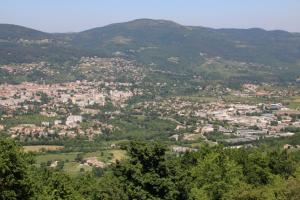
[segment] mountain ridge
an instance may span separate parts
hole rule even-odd
[[[171,20],[160,19],[142,18],[138,18],[140,19],[136,19],[124,22],[119,22],[113,23],[106,25],[94,27],[79,31],[63,32],[49,32],[40,30],[36,28],[31,27],[22,25],[7,23],[0,23],[1,30],[3,26],[13,26],[22,28],[29,29],[43,33],[55,35],[56,34],[74,34],[83,32],[94,29],[100,28],[104,28],[108,26],[116,25],[120,24],[146,22],[155,22],[168,23],[173,24],[179,26],[191,28],[204,28],[214,30],[249,30],[253,29],[256,30],[260,30],[268,32],[278,32],[276,31],[282,32],[299,35],[300,33],[300,32],[291,32],[286,30],[280,29],[273,29],[269,30],[259,27],[239,28],[214,28],[205,26],[197,25],[187,25],[181,24]]]
[[[67,62],[70,60],[78,60],[83,56],[113,57],[119,56],[135,60],[146,65],[156,66],[156,68],[176,72],[195,72],[207,70],[204,66],[208,59],[222,58],[221,64],[228,63],[235,61],[241,63],[253,63],[257,66],[261,66],[262,70],[271,70],[277,76],[288,73],[285,77],[289,76],[293,79],[300,74],[300,34],[292,33],[280,30],[268,31],[260,28],[240,29],[217,29],[198,26],[186,26],[167,20],[138,19],[128,22],[111,24],[106,26],[94,28],[75,33],[46,33],[32,29],[16,25],[0,24],[0,54],[1,58],[0,63],[5,64],[13,62],[19,63],[22,62],[46,61],[57,62]],[[241,67],[233,66],[236,70],[243,71]],[[251,73],[255,73],[254,68]]]

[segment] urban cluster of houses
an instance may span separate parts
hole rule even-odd
[[[42,122],[39,124],[20,124],[12,127],[8,129],[8,132],[12,138],[19,138],[20,140],[24,140],[30,138],[31,140],[35,140],[40,138],[57,139],[68,137],[67,138],[83,137],[87,137],[88,139],[92,139],[96,136],[102,134],[104,130],[115,131],[116,127],[98,120],[94,120],[90,122],[90,126],[84,129],[81,125],[83,121],[83,117],[80,115],[70,115],[64,120],[55,120],[51,122],[47,121]],[[3,128],[4,130],[4,125]]]
[[[53,75],[55,74],[55,70],[51,69],[50,64],[46,62],[35,62],[33,63],[29,63],[11,64],[1,65],[0,68],[3,71],[9,74],[16,75],[23,75],[32,73],[32,71],[38,71],[48,75]]]
[[[13,118],[21,112],[26,113],[36,108],[38,112],[36,114],[50,118],[42,123],[24,124],[20,124],[10,128],[6,131],[13,137],[23,137],[27,136],[34,137],[68,137],[73,138],[79,135],[87,135],[90,137],[100,134],[104,129],[114,130],[113,126],[97,120],[90,122],[91,126],[83,130],[80,125],[82,123],[84,115],[95,115],[109,102],[116,106],[122,106],[126,105],[126,101],[134,95],[139,95],[141,92],[135,89],[131,90],[131,84],[127,83],[109,82],[98,82],[78,81],[60,84],[39,84],[27,82],[17,85],[12,85],[6,84],[0,85],[0,108],[6,112],[1,118]],[[0,131],[6,128],[0,121]],[[72,110],[76,105],[78,109],[74,115]]]
[[[77,67],[83,75],[88,78],[92,78],[97,77],[98,79],[105,80],[116,81],[121,78],[121,79],[132,82],[137,83],[145,78],[147,69],[143,67],[135,61],[127,60],[118,57],[114,58],[87,57],[82,57]]]
[[[49,97],[49,102],[42,102],[49,104],[48,107],[52,105],[59,106],[60,104],[64,104],[70,102],[79,106],[80,107],[85,107],[89,105],[97,104],[101,106],[105,106],[106,98],[110,99],[114,103],[122,103],[134,95],[136,91],[131,91],[129,88],[129,84],[119,83],[93,82],[81,81],[75,81],[77,82],[72,82],[60,84],[39,84],[27,82],[18,85],[14,85],[4,84],[0,85],[0,106],[10,110],[14,110],[21,107],[26,108],[26,103],[31,102],[41,102],[43,93]],[[116,86],[121,85],[125,88],[122,90],[118,90]]]
[[[84,121],[84,115],[96,116],[102,108],[111,103],[122,108],[126,105],[126,101],[132,97],[151,93],[153,89],[165,87],[168,83],[150,82],[145,87],[139,87],[147,73],[172,73],[145,68],[134,61],[130,61],[120,58],[83,57],[75,68],[81,72],[88,80],[51,84],[41,84],[29,82],[24,82],[18,85],[0,84],[0,111],[4,109],[6,114],[0,117],[5,118],[13,118],[16,112],[28,112],[37,108],[38,114],[55,119],[36,124],[20,124],[9,128],[8,131],[12,137],[28,136],[33,137],[68,137],[73,138],[79,135],[91,137],[100,134],[105,130],[113,131],[116,127],[97,120],[90,121],[88,129],[81,126]],[[166,99],[157,98],[153,101],[145,101],[132,105],[131,111],[136,114],[148,116],[154,113],[160,117],[177,123],[172,139],[194,140],[200,138],[206,138],[208,134],[218,132],[227,137],[223,141],[232,144],[244,143],[270,137],[289,137],[294,133],[285,132],[285,128],[291,126],[300,127],[300,122],[296,116],[300,116],[300,111],[289,109],[279,103],[265,104],[226,103],[221,97],[226,93],[241,97],[269,97],[295,95],[296,91],[288,89],[267,91],[268,85],[262,87],[251,84],[245,84],[242,90],[234,90],[222,87],[218,88],[202,87],[198,90],[213,93],[217,99],[211,100],[195,101],[179,97]],[[12,65],[5,65],[1,68],[12,73],[20,69],[27,71],[34,69],[47,69],[47,63],[24,64],[20,67]],[[0,122],[0,131],[6,129],[5,125]],[[208,62],[218,61],[217,58]],[[93,81],[97,79],[103,81]]]
[[[206,136],[211,133],[219,133],[225,136],[222,142],[226,142],[232,144],[247,143],[266,138],[289,137],[295,134],[284,130],[291,126],[300,128],[300,121],[296,116],[300,116],[300,111],[287,108],[280,103],[251,105],[238,103],[234,104],[230,104],[220,101],[209,103],[201,103],[187,100],[180,98],[173,98],[168,100],[158,101],[142,102],[135,107],[135,113],[145,114],[150,111],[165,119],[169,119],[178,123],[175,129],[176,133],[170,138],[177,140],[181,139],[186,140],[194,140]],[[190,122],[192,118],[193,123]]]

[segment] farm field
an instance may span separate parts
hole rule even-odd
[[[52,122],[50,123],[55,122],[53,121],[59,118],[55,117],[48,117],[37,114],[31,114],[33,115],[28,115],[16,116],[9,118],[7,118],[2,121],[1,120],[1,124],[3,124],[8,128],[18,125],[23,124],[33,124],[38,125],[42,123],[43,121]]]
[[[300,107],[300,96],[297,96],[293,97],[285,101],[287,104],[288,102],[288,107],[291,109],[299,109]]]
[[[83,160],[90,158],[96,157],[98,160],[107,164],[115,163],[117,160],[121,160],[125,158],[126,158],[126,152],[123,150],[114,149],[112,150],[108,150],[93,152],[86,153],[82,152],[60,153],[47,153],[39,154],[35,157],[36,159],[36,165],[40,166],[43,164],[47,163],[51,163],[55,161],[59,161],[64,162],[63,171],[71,175],[74,175],[79,174],[83,167],[83,172],[84,171],[91,171],[93,167],[91,166],[84,165],[78,162],[76,162],[76,159],[79,154],[82,155]]]
[[[61,150],[65,147],[61,146],[55,145],[35,145],[33,146],[23,146],[25,152],[38,152],[53,151]]]

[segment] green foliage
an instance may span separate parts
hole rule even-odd
[[[76,191],[75,190],[73,184],[71,180],[67,175],[60,172],[45,171],[41,171],[34,177],[35,179],[36,184],[35,189],[35,194],[32,199],[36,199],[37,200],[41,199],[50,200],[54,199],[57,200],[77,200],[82,199],[80,194]]]
[[[106,174],[106,175],[102,177],[99,181],[98,190],[94,197],[95,200],[125,200],[129,199],[128,196],[124,190],[124,186],[123,185],[118,178],[111,174]]]
[[[166,148],[157,143],[147,145],[144,143],[139,142],[135,142],[130,145],[128,152],[131,158],[127,162],[123,163],[117,165],[115,174],[120,176],[125,188],[130,199],[176,199],[176,196],[178,196],[178,192],[176,189],[176,185],[172,182],[171,177],[168,177],[168,166],[166,166],[165,157]]]
[[[78,162],[82,162],[84,157],[85,156],[81,153],[78,153],[76,156],[75,161]]]
[[[222,133],[215,131],[210,133],[205,134],[206,138],[211,141],[219,141],[230,138],[230,136],[227,136]]]
[[[242,170],[240,166],[239,166],[227,156],[221,153],[212,152],[208,154],[201,160],[197,166],[192,169],[192,175],[194,178],[194,185],[192,189],[192,199],[201,199],[203,194],[207,199],[221,199],[224,193],[237,187],[238,187],[242,178]]]
[[[39,114],[27,114],[29,115],[24,115],[16,116],[11,118],[7,118],[0,122],[3,124],[5,124],[5,126],[9,128],[20,124],[34,124],[39,125],[43,122],[45,121],[48,122],[55,122],[53,121],[58,118],[53,117],[49,117],[43,116]]]
[[[225,200],[229,199],[238,200],[294,200],[299,199],[300,171],[300,159],[292,153],[278,149],[272,150],[264,147],[255,149],[227,149],[220,146],[214,147],[202,146],[199,152],[192,152],[177,156],[171,155],[165,145],[155,142],[131,142],[127,147],[128,159],[118,162],[106,170],[101,169],[90,172],[81,172],[79,176],[70,177],[59,170],[47,168],[45,163],[43,167],[37,169],[33,163],[30,155],[24,153],[19,145],[9,139],[0,139],[0,199],[7,200],[29,199],[34,200],[44,199],[49,200],[61,200],[65,199],[76,200],[109,200],[150,199],[157,200],[162,199],[171,200]]]
[[[296,168],[295,161],[289,156],[287,151],[285,151],[275,150],[269,153],[270,156],[269,161],[269,166],[273,174],[280,175],[284,178],[286,179],[288,178],[295,172]]]
[[[30,179],[29,167],[32,162],[32,160],[30,156],[22,151],[22,148],[13,141],[4,139],[0,139],[0,200],[6,200],[29,199],[33,193],[32,190],[32,183]]]
[[[298,168],[297,172],[296,172],[294,177],[291,177],[288,179],[286,187],[284,191],[286,198],[287,199],[291,200],[295,200],[300,199],[300,168]]]

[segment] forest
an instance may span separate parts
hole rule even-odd
[[[262,200],[268,199],[293,200],[300,199],[300,157],[298,151],[270,148],[265,145],[255,148],[230,149],[220,145],[212,147],[205,145],[201,146],[200,151],[177,154],[172,153],[164,144],[157,142],[132,141],[122,148],[127,150],[128,157],[122,161],[118,161],[107,168],[95,168],[90,172],[82,172],[78,175],[73,177],[66,174],[58,168],[52,169],[45,166],[36,167],[34,155],[25,153],[21,145],[10,139],[0,139],[0,200],[34,200],[48,200],[53,199],[58,200],[62,199],[71,200],[111,200],[148,199],[157,200],[161,199],[176,200],[217,200],[221,199],[246,200]]]

